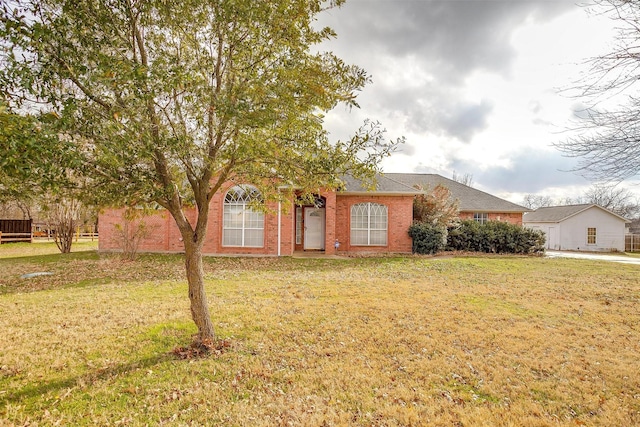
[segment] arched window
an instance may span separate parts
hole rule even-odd
[[[387,221],[388,215],[386,206],[381,204],[368,202],[356,204],[351,207],[351,245],[358,246],[387,246]]]
[[[256,187],[245,185],[232,187],[225,195],[223,211],[223,246],[246,247],[264,247],[264,213],[255,211],[249,206],[253,202],[262,202],[262,196]]]

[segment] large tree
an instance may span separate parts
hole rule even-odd
[[[79,216],[81,204],[78,199],[79,186],[73,180],[69,170],[73,169],[78,158],[68,140],[61,138],[49,125],[57,119],[50,114],[44,113],[32,115],[19,114],[11,110],[8,105],[0,99],[0,177],[0,206],[14,206],[22,210],[24,219],[34,219],[33,214],[38,211],[43,215],[42,208],[46,208],[47,222],[56,228],[55,240],[61,252],[66,253],[70,252]]]
[[[23,205],[26,210],[33,199],[46,192],[55,191],[62,185],[68,186],[67,178],[65,174],[66,166],[73,163],[70,144],[60,139],[48,126],[53,118],[50,114],[26,115],[15,113],[7,104],[0,92],[0,161],[0,203],[13,203]]]
[[[216,339],[203,284],[202,252],[209,216],[209,201],[227,180],[257,183],[266,201],[289,196],[277,188],[295,188],[308,197],[314,190],[340,186],[340,175],[348,171],[364,178],[373,176],[381,157],[388,155],[396,143],[387,142],[377,124],[365,123],[350,140],[331,142],[322,125],[323,114],[340,103],[355,108],[357,92],[370,80],[361,68],[346,64],[333,54],[312,52],[314,45],[335,35],[329,28],[316,28],[316,15],[329,7],[339,6],[342,0],[262,0],[16,0],[2,6],[0,31],[3,67],[0,77],[4,94],[13,106],[48,112],[58,118],[54,123],[63,140],[72,142],[81,157],[81,169],[101,203],[157,204],[170,211],[184,240],[186,272],[192,317],[198,329],[196,344]],[[191,221],[186,212],[195,205],[197,216]]]
[[[586,61],[590,69],[574,88],[578,90],[578,95],[586,107],[576,113],[578,121],[574,129],[576,135],[556,145],[569,156],[578,157],[580,161],[578,169],[586,175],[600,181],[617,182],[636,176],[640,173],[640,101],[637,84],[640,79],[639,43],[640,39],[640,0],[591,0],[588,4],[594,11],[614,19],[618,24],[618,31],[616,39],[610,52]]]
[[[636,218],[640,211],[640,203],[637,197],[628,189],[615,185],[598,183],[591,186],[585,193],[584,200],[589,203],[593,203],[605,208],[623,217],[630,219]]]

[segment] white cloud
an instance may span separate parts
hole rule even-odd
[[[604,50],[613,37],[612,23],[601,16],[590,15],[571,1],[422,1],[348,0],[344,8],[330,11],[320,24],[333,26],[339,38],[324,45],[323,49],[332,50],[348,62],[362,66],[372,75],[373,83],[364,90],[358,100],[362,108],[348,112],[340,108],[327,116],[326,123],[334,138],[346,138],[366,118],[380,120],[388,130],[389,137],[405,136],[408,144],[384,163],[384,170],[391,172],[410,171],[437,172],[450,177],[453,171],[473,174],[475,183],[487,191],[507,195],[512,199],[521,194],[567,189],[568,196],[587,183],[582,177],[567,171],[575,167],[574,159],[563,158],[550,144],[562,139],[578,101],[559,91],[571,86],[580,75],[581,61]]]

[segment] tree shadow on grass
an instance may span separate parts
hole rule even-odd
[[[116,377],[120,375],[130,373],[140,369],[145,369],[170,360],[175,360],[175,356],[168,352],[155,355],[128,363],[125,363],[104,368],[98,368],[81,375],[35,384],[30,384],[16,390],[10,390],[4,394],[0,394],[0,410],[10,404],[36,399],[47,393],[59,391],[77,386],[81,388],[98,381]]]

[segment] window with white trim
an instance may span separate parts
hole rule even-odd
[[[388,213],[387,206],[375,203],[368,202],[356,204],[351,207],[351,245],[356,246],[387,246],[387,231]]]
[[[486,224],[484,223],[488,222],[488,213],[481,213],[478,212],[474,213],[474,221],[478,222],[480,224]]]
[[[587,244],[591,245],[595,245],[596,243],[596,228],[589,227],[588,229],[587,227]]]
[[[230,188],[225,196],[223,210],[223,237],[222,242],[223,246],[244,247],[264,247],[264,213],[252,209],[250,205],[256,202],[262,202],[262,197],[257,188],[247,185],[241,185]]]

